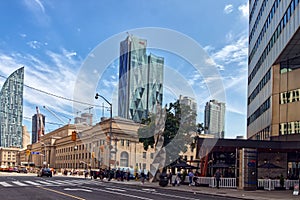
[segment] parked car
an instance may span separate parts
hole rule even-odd
[[[51,169],[47,168],[43,168],[38,172],[37,176],[40,177],[47,176],[48,177],[52,177],[52,173]]]
[[[26,168],[18,168],[18,171],[16,172],[21,173],[27,173],[28,172]]]

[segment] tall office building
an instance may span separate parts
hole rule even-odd
[[[205,107],[204,120],[204,127],[206,127],[205,133],[208,134],[214,135],[215,138],[224,138],[225,130],[225,103],[219,102],[215,100],[210,100],[210,101],[206,103]]]
[[[32,118],[32,135],[31,140],[32,138],[32,144],[33,144],[40,141],[40,137],[43,135],[44,135],[45,118],[46,117],[42,114],[38,112],[37,112],[37,114],[33,115]]]
[[[300,133],[300,94],[300,28],[300,15],[299,0],[275,0],[271,1],[265,0],[250,0],[249,31],[249,46],[248,69],[248,81],[247,138],[261,140],[269,140],[275,137],[280,138],[290,135],[296,135]]]
[[[146,55],[146,49],[147,41],[130,35],[125,40],[120,43],[119,74],[118,108],[118,116],[125,118],[130,119],[136,122],[141,122],[142,119],[148,117],[149,112],[155,112],[155,105],[161,105],[163,100],[163,80],[164,58],[153,55],[154,54]]]
[[[194,121],[191,122],[191,123],[196,125],[197,108],[197,104],[194,98],[188,97],[189,96],[184,96],[180,95],[179,97],[179,101],[180,105],[184,105],[189,107],[195,116]]]
[[[22,130],[23,108],[23,98],[24,76],[24,67],[17,70],[10,75],[5,82],[0,92],[0,146],[5,147],[18,147],[22,148]]]

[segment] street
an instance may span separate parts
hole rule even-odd
[[[140,199],[149,200],[178,199],[185,200],[204,199],[206,200],[231,199],[222,197],[210,196],[183,191],[177,191],[164,188],[156,188],[146,187],[133,181],[120,183],[114,181],[110,182],[101,182],[98,178],[97,180],[85,179],[81,177],[59,176],[55,176],[51,178],[47,177],[38,177],[34,174],[22,174],[0,173],[0,185],[1,199],[6,200],[36,200],[40,199],[47,200],[56,200],[63,199],[67,200],[72,199],[84,200],[103,199],[113,200]]]

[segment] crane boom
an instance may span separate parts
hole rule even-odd
[[[45,106],[42,107],[44,108],[59,120],[64,124],[65,124],[65,121],[64,121],[55,113],[51,110]],[[70,118],[68,124],[70,124],[71,119]]]

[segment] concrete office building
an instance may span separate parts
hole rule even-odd
[[[164,61],[163,57],[159,57],[152,54],[148,55],[146,53],[146,49],[147,41],[130,35],[125,40],[120,43],[119,74],[118,104],[118,116],[124,118],[133,120],[140,123],[143,118],[147,118],[149,113],[154,112],[156,104],[162,105],[163,97],[163,81]]]
[[[271,1],[263,0],[250,0],[249,31],[249,47],[248,70],[247,132],[247,138],[259,140],[270,140],[275,137],[285,139],[299,135],[300,131],[300,92],[300,27],[300,11],[299,0],[275,0]]]
[[[0,146],[5,147],[17,147],[22,148],[22,130],[23,108],[23,98],[24,76],[24,67],[17,70],[10,75],[4,83],[0,92]]]
[[[219,102],[215,100],[210,100],[210,101],[206,103],[205,107],[204,120],[204,127],[206,127],[205,133],[214,135],[215,138],[224,138],[225,130],[225,103]]]

